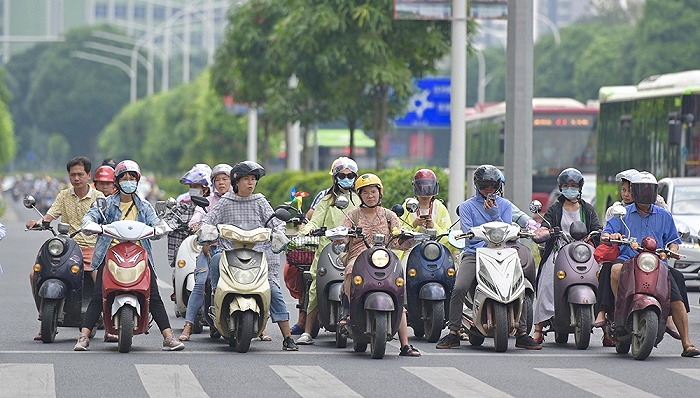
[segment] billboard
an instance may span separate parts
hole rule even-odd
[[[445,20],[451,18],[451,0],[394,0],[394,19],[423,20]]]
[[[508,0],[471,0],[471,6],[469,12],[470,18],[483,20],[488,19],[507,19]]]

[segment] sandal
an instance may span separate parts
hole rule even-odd
[[[533,341],[537,344],[542,344],[544,339],[542,330],[539,330],[535,329],[533,333]]]
[[[109,333],[105,333],[104,338],[104,342],[118,342],[118,335]]]
[[[692,346],[685,347],[681,355],[683,357],[695,357],[700,355],[700,350],[698,350],[695,346],[691,345]]]
[[[190,341],[190,337],[192,332],[192,323],[188,322],[185,322],[185,326],[184,326],[182,334],[179,336],[179,340],[182,341]]]
[[[41,331],[40,333],[36,335],[33,339],[35,341],[40,341],[42,340],[42,336]]]
[[[259,336],[259,338],[261,341],[265,341],[267,342],[272,341],[272,337],[266,334],[263,334]]]
[[[420,351],[412,346],[407,344],[408,345],[403,346],[400,351],[399,356],[408,356],[417,357],[421,356],[421,355]]]

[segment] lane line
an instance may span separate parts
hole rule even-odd
[[[319,366],[291,366],[271,365],[270,368],[278,374],[288,385],[294,389],[296,393],[305,398],[326,398],[330,397],[339,398],[354,398],[362,396],[351,389],[341,381],[331,374]]]
[[[401,367],[405,370],[409,372],[443,392],[454,397],[475,396],[489,398],[512,398],[512,396],[481,381],[452,367]]]
[[[659,397],[632,386],[584,368],[534,368],[541,372],[565,382],[597,396],[607,398],[626,398],[630,397],[641,398],[657,398]]]
[[[0,393],[0,397],[14,398],[19,397],[46,398],[56,398],[55,386],[54,369],[53,364],[43,364],[31,363],[29,364],[0,364]]]
[[[164,398],[175,397],[198,398],[209,398],[196,378],[190,369],[188,365],[166,365],[136,364],[135,365],[142,383],[148,394],[151,398]]]
[[[669,368],[668,370],[672,371],[687,377],[700,381],[700,369],[691,369],[685,368],[673,369]]]

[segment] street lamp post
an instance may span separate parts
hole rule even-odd
[[[137,97],[136,92],[133,88],[135,87],[136,73],[135,69],[134,69],[125,63],[111,58],[95,54],[88,53],[80,51],[73,51],[69,54],[73,57],[87,60],[117,67],[123,71],[129,76],[131,83],[132,90],[130,92],[130,103],[136,102]]]
[[[287,155],[288,162],[287,166],[289,170],[296,171],[300,170],[300,155],[299,151],[300,135],[300,121],[295,121],[290,123],[289,124],[288,132]],[[298,87],[299,80],[295,74],[292,74],[289,79],[288,84],[289,88],[293,90]]]

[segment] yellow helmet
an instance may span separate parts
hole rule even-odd
[[[367,173],[358,177],[355,183],[355,190],[359,193],[362,188],[369,186],[374,185],[378,187],[380,192],[380,197],[383,196],[383,192],[384,190],[383,185],[380,179],[377,175],[371,173]]]

